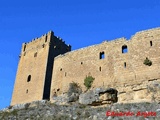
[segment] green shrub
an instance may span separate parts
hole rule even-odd
[[[150,66],[152,65],[152,61],[150,60],[146,57],[146,58],[143,63],[144,64]]]
[[[88,90],[90,88],[95,78],[94,78],[91,76],[86,76],[86,78],[84,80],[84,84]]]

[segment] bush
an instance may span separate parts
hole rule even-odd
[[[152,65],[152,61],[150,60],[146,57],[146,58],[143,63],[144,64],[150,66]]]
[[[73,82],[69,84],[68,96],[71,96],[73,94],[71,93],[76,93],[81,94],[82,92],[82,90],[79,84],[75,82],[71,81]]]
[[[95,78],[94,78],[91,76],[86,76],[86,78],[84,80],[84,84],[88,90],[90,88]]]

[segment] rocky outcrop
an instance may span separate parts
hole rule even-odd
[[[96,89],[88,91],[88,92],[81,94],[80,93],[79,99],[79,103],[87,105],[96,105],[109,104],[114,103],[118,101],[117,95],[118,91],[112,88],[105,89],[103,88],[96,88]]]
[[[151,93],[151,100],[154,102],[160,102],[160,82],[158,81],[154,81],[152,82],[147,86],[147,90],[150,95]]]
[[[35,102],[14,106],[10,106],[10,107],[0,111],[0,120],[105,120],[109,119],[116,120],[159,120],[160,116],[160,104],[156,103],[137,103],[123,104],[115,103],[111,105],[107,105],[100,107],[95,107],[86,105],[78,104],[78,103],[67,105],[58,105],[51,103],[48,101],[39,101]],[[134,114],[129,116],[125,115],[118,116],[118,115],[119,114],[110,116],[107,112],[122,113],[133,112]],[[157,114],[155,114],[147,116],[148,115],[147,113],[151,112],[151,111]],[[139,116],[136,115],[139,111],[144,113],[146,114],[139,114]]]
[[[81,104],[87,105],[91,105],[95,106],[98,105],[109,104],[114,103],[118,101],[117,95],[118,91],[112,88],[104,89],[106,88],[97,88],[93,90],[90,90],[84,93],[82,93],[82,90],[74,83],[75,84],[70,84],[70,86],[68,92],[64,94],[62,94],[58,96],[53,97],[53,102],[59,105],[69,104],[71,102],[79,102]]]
[[[160,102],[160,79],[148,79],[150,80],[146,80],[139,82],[138,80],[137,83],[130,84],[126,83],[125,82],[124,86],[115,86],[118,91],[119,95],[118,93],[118,99],[119,97],[118,102],[121,103],[127,103],[144,102]]]
[[[64,93],[58,96],[54,96],[53,98],[53,102],[59,105],[67,104],[71,102],[75,102],[78,101],[79,97],[79,96],[82,92],[82,90],[78,84],[78,83],[73,82],[69,84],[69,88],[67,93]]]

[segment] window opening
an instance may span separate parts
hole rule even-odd
[[[27,88],[26,93],[28,93],[28,89]]]
[[[150,46],[152,46],[152,41],[150,41]]]
[[[37,53],[38,52],[34,53],[34,57],[37,57]]]
[[[126,62],[124,62],[124,68],[126,68]]]
[[[100,52],[100,59],[104,59],[105,57],[105,56],[104,52]]]
[[[123,45],[122,48],[122,53],[127,53],[128,51],[128,49],[126,45]]]
[[[27,82],[30,82],[31,80],[31,75],[29,75],[27,79]]]
[[[65,73],[65,77],[67,75],[66,71]]]

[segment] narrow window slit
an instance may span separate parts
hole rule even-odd
[[[152,46],[152,41],[150,41],[150,46]]]
[[[67,74],[65,71],[65,78]]]
[[[37,57],[37,53],[38,52],[34,53],[34,57]]]
[[[27,88],[26,93],[28,93],[28,89]]]
[[[124,62],[124,68],[126,68],[126,62]]]

